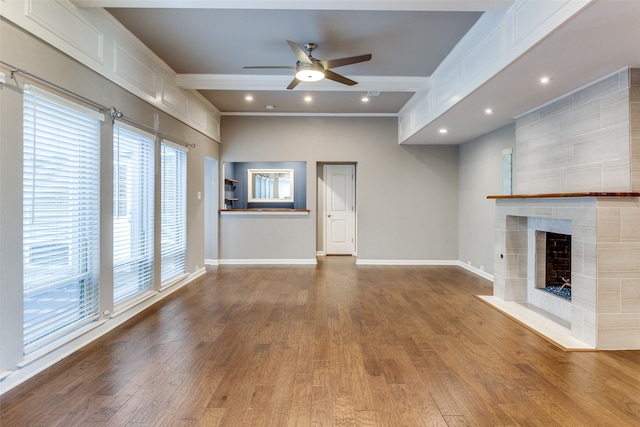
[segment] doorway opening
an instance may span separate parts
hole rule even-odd
[[[318,211],[319,215],[317,220],[318,236],[322,236],[322,241],[317,246],[319,255],[341,255],[356,256],[356,163],[318,163]]]
[[[218,160],[205,156],[204,161],[204,194],[205,222],[204,226],[205,262],[206,265],[218,265],[218,171]]]

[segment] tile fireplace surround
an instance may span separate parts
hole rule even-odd
[[[489,196],[496,201],[496,233],[493,296],[482,299],[566,349],[589,350],[640,349],[640,193],[571,193],[515,196]],[[535,288],[536,266],[536,231],[557,232],[572,235],[571,278],[573,298],[569,301]]]

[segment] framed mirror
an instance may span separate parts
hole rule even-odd
[[[292,203],[294,200],[294,169],[247,169],[247,194],[249,203],[268,203],[281,202]]]

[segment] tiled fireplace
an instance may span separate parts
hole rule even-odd
[[[494,294],[491,302],[541,333],[568,348],[597,349],[640,349],[640,69],[623,69],[516,119],[513,178],[513,191],[521,196],[493,196],[496,200],[496,231],[494,277]],[[544,267],[542,241],[546,232],[571,235],[571,299],[560,298],[540,289],[541,271]]]
[[[577,342],[584,344],[576,347],[587,349],[640,349],[640,198],[640,194],[609,195],[605,193],[577,194],[539,197],[531,196],[511,196],[497,199],[496,235],[494,277],[494,297],[501,301],[516,303],[559,324]],[[571,234],[571,275],[572,299],[568,300],[539,289],[540,284],[536,282],[541,273],[540,250],[536,237],[541,232]]]

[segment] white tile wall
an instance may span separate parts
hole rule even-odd
[[[618,198],[599,201],[597,218],[598,228],[597,234],[598,302],[598,326],[599,338],[598,345],[605,348],[630,348],[630,341],[640,341],[640,201],[636,198]]]
[[[637,155],[633,158],[629,130],[630,113],[638,115],[638,133],[640,133],[640,93],[636,107],[630,101],[629,71],[624,70],[619,72],[517,119],[516,124],[516,148],[514,154],[514,194],[529,194],[600,191],[630,191],[634,188],[640,188],[640,175],[640,166],[632,167],[632,161],[640,161],[640,141],[635,141],[639,149],[634,151]]]
[[[630,74],[630,126],[629,126],[631,134],[631,154],[632,174],[631,178],[633,191],[640,191],[640,69],[631,69]]]

